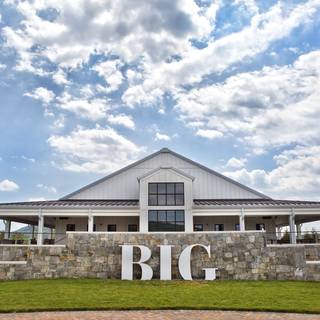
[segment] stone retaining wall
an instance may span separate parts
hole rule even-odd
[[[320,244],[307,244],[305,245],[306,255],[306,260],[319,261],[320,261]]]
[[[181,279],[178,269],[178,259],[182,250],[189,245],[196,244],[211,245],[211,259],[202,248],[194,248],[191,261],[193,277],[200,279],[204,277],[202,268],[217,267],[217,279],[246,279],[255,280],[280,279],[301,280],[315,278],[308,275],[308,270],[315,270],[307,267],[305,258],[306,252],[304,246],[266,246],[265,236],[264,232],[239,232],[163,233],[86,233],[76,232],[68,233],[66,246],[16,246],[0,245],[0,279],[67,278],[83,277],[96,278],[108,278],[119,279],[121,275],[121,244],[145,245],[152,250],[152,256],[148,263],[153,269],[155,279],[159,279],[159,245],[173,245],[172,252],[172,279]],[[1,261],[27,261],[26,265],[1,264]],[[136,278],[140,275],[140,267],[134,266],[134,274]],[[136,262],[139,258],[136,251],[133,256]]]

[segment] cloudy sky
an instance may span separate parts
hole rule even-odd
[[[31,1],[1,0],[0,5],[0,202],[40,199],[55,199],[163,147],[171,149],[276,198],[301,199],[320,199],[320,0],[298,1],[212,0],[160,0],[89,0],[35,0]]]

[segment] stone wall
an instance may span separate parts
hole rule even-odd
[[[0,245],[0,261],[26,261],[26,265],[16,264],[0,264],[0,279],[61,278],[87,277],[94,278],[121,278],[121,245],[125,244],[144,245],[149,247],[152,251],[152,256],[148,263],[153,269],[155,279],[159,279],[159,244],[172,245],[172,279],[181,279],[178,269],[178,259],[182,250],[189,245],[196,244],[211,245],[211,259],[202,248],[194,248],[191,261],[193,277],[200,280],[204,276],[202,268],[209,267],[217,267],[217,279],[250,279],[254,280],[289,279],[303,280],[316,278],[307,274],[315,268],[308,268],[305,257],[306,253],[304,246],[266,246],[265,236],[264,232],[224,232],[180,233],[94,233],[76,232],[67,234],[67,246],[16,246]],[[134,271],[135,278],[139,277],[140,271],[139,267],[135,266]],[[139,259],[138,252],[134,252],[135,262]]]
[[[320,244],[307,244],[305,245],[306,255],[306,260],[316,261],[320,261]]]

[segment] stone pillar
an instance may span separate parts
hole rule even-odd
[[[91,209],[89,209],[88,220],[88,232],[90,233],[94,232],[94,218],[92,214]]]
[[[38,230],[37,241],[37,245],[42,245],[43,243],[43,237],[44,221],[44,217],[43,217],[41,209],[39,210],[38,221]]]
[[[5,239],[9,239],[10,238],[11,226],[11,220],[3,220],[5,227],[5,232],[4,237]]]
[[[240,231],[245,231],[245,219],[244,208],[241,208],[240,216],[239,217],[239,221]]]
[[[292,244],[296,244],[296,236],[295,221],[295,217],[294,208],[293,210],[292,208],[291,213],[289,217],[289,221],[290,237],[290,243]]]

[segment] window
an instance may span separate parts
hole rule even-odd
[[[194,224],[194,231],[203,231],[203,224]]]
[[[182,210],[150,210],[148,215],[149,227],[149,231],[152,232],[156,231],[163,232],[180,231],[184,231],[185,227],[184,218],[184,211]]]
[[[235,224],[235,231],[240,231],[240,224],[236,223],[238,224]]]
[[[75,231],[75,224],[67,224],[66,227],[66,231]]]
[[[116,232],[116,224],[108,224],[107,228],[108,232]]]
[[[224,231],[224,225],[222,224],[214,224],[214,231]]]
[[[149,206],[184,206],[184,183],[149,183],[148,188],[148,202]]]
[[[260,224],[256,224],[256,230],[267,230],[265,228],[265,224],[263,223],[258,223]]]
[[[138,227],[137,224],[129,224],[128,227],[128,232],[137,232],[138,231]]]

